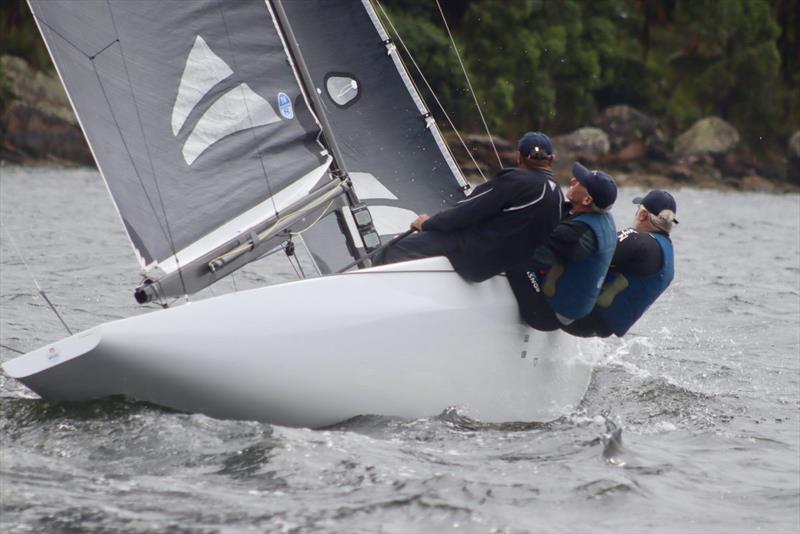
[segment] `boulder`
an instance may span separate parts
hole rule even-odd
[[[20,160],[33,159],[47,159],[93,165],[93,158],[61,84],[56,75],[49,75],[33,70],[23,59],[8,55],[0,56],[0,72],[2,76],[4,105],[0,117],[0,130],[3,134],[0,142],[5,152]]]
[[[565,135],[553,137],[552,141],[556,160],[560,167],[571,166],[573,161],[580,160],[591,163],[599,161],[610,149],[609,136],[601,129],[594,127],[584,127]]]
[[[733,149],[738,143],[740,138],[737,130],[731,125],[719,117],[708,117],[698,121],[688,130],[677,137],[675,141],[674,152],[679,158],[698,154],[723,154]]]
[[[603,163],[614,165],[623,165],[645,159],[665,161],[668,156],[666,137],[663,132],[659,129],[655,120],[632,107],[625,105],[616,105],[605,108],[593,121],[593,125],[599,127],[609,136],[610,148],[609,154],[604,158]]]

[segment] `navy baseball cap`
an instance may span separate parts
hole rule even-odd
[[[550,138],[545,134],[541,132],[528,132],[519,139],[518,148],[522,156],[529,159],[548,159],[552,156],[553,152],[552,144]]]
[[[613,178],[606,173],[598,170],[590,170],[579,163],[575,161],[572,171],[574,177],[586,188],[594,203],[599,208],[605,210],[611,207],[614,203],[617,197],[617,187]]]
[[[633,199],[633,204],[640,204],[646,208],[648,212],[654,215],[660,215],[665,210],[672,212],[671,222],[678,223],[677,219],[674,218],[677,211],[676,202],[674,198],[669,192],[662,190],[652,190],[643,197],[637,197]]]

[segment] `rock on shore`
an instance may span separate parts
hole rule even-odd
[[[740,141],[739,133],[734,127],[719,117],[708,117],[695,122],[689,130],[676,137],[674,151],[678,157],[708,153],[713,154],[725,154],[734,148]]]
[[[594,127],[585,127],[564,135],[551,136],[556,156],[553,172],[564,182],[569,178],[573,161],[579,161],[593,168],[601,168],[613,174],[620,185],[631,184],[650,186],[690,185],[718,188],[778,190],[798,190],[800,186],[800,131],[791,137],[786,155],[769,153],[758,156],[741,144],[739,131],[719,117],[707,117],[696,122],[687,130],[672,140],[656,120],[629,106],[617,105],[602,110],[593,122]],[[466,135],[465,142],[485,175],[490,176],[499,168],[488,136]],[[505,166],[514,166],[516,161],[515,143],[494,137],[494,141]],[[463,169],[476,167],[464,154],[464,148],[452,137],[451,147]]]
[[[22,59],[8,55],[0,56],[0,82],[2,86],[4,107],[0,111],[0,159],[21,163],[37,160],[88,165],[94,164],[90,151],[58,77],[54,74],[50,75],[35,71]]]

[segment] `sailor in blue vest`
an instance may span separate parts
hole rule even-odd
[[[573,175],[566,196],[569,203],[570,213],[552,232],[545,244],[535,248],[533,262],[526,271],[508,271],[507,277],[518,303],[522,317],[531,327],[546,331],[556,330],[588,314],[592,311],[606,275],[616,244],[615,222],[609,212],[617,196],[617,188],[612,176],[598,170],[590,170],[576,162],[573,166]]]
[[[534,248],[545,241],[562,218],[563,195],[552,174],[553,148],[549,137],[541,132],[527,132],[518,142],[517,168],[502,169],[493,179],[476,187],[470,195],[455,206],[430,216],[424,213],[410,224],[417,232],[387,248],[372,261],[377,265],[434,256],[446,256],[460,275],[470,282],[480,282],[510,269],[523,269],[530,264]]]
[[[674,276],[674,254],[670,234],[673,224],[677,224],[676,215],[676,202],[670,193],[660,190],[653,190],[643,197],[635,198],[633,202],[639,205],[634,220],[634,226],[621,231],[617,237],[617,246],[601,293],[591,314],[564,327],[565,331],[580,337],[607,337],[613,334],[619,337],[623,336],[670,284]]]

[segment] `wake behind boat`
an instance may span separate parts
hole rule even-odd
[[[553,419],[580,401],[592,370],[575,339],[564,334],[535,332],[520,322],[515,300],[503,276],[472,285],[459,278],[446,259],[437,258],[369,269],[366,255],[405,229],[420,212],[433,213],[464,198],[469,188],[369,0],[150,2],[74,0],[28,0],[132,244],[143,278],[135,293],[137,301],[168,306],[175,298],[192,295],[274,250],[307,257],[315,272],[307,280],[226,295],[101,325],[5,363],[3,369],[48,400],[85,400],[120,394],[184,411],[297,426],[322,426],[365,413],[413,417],[428,416],[454,405],[483,421]],[[356,260],[362,270],[333,275]]]

